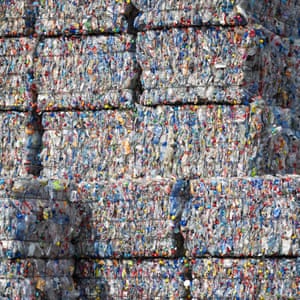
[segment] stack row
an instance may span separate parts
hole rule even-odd
[[[131,178],[160,176],[164,177],[175,176],[179,178],[187,178],[219,176],[245,176],[249,175],[299,173],[300,168],[299,161],[299,131],[298,116],[290,109],[285,109],[278,107],[271,107],[265,108],[262,101],[257,101],[248,106],[243,105],[230,106],[220,105],[198,106],[159,106],[155,108],[149,108],[137,106],[131,111],[112,110],[77,112],[50,112],[42,114],[43,133],[43,149],[40,156],[43,166],[42,174],[46,177],[55,177],[84,180],[99,180],[103,179],[127,177]]]
[[[81,277],[79,288],[83,299],[96,299],[97,296],[106,299],[165,299],[181,299],[231,299],[235,298],[248,299],[296,299],[299,295],[299,271],[300,263],[299,259],[198,259],[192,260],[191,264],[185,259],[168,260],[164,259],[155,259],[150,261],[128,260],[82,260],[78,263],[76,271]],[[191,277],[186,271],[191,268]]]
[[[275,106],[266,108],[261,101],[257,101],[248,106],[243,105],[231,106],[220,105],[198,106],[161,106],[154,108],[136,106],[131,110],[120,110],[47,112],[42,114],[41,119],[34,114],[19,112],[0,112],[0,122],[3,134],[0,145],[1,159],[1,176],[22,176],[27,173],[38,174],[43,165],[42,175],[49,178],[56,177],[83,180],[98,180],[127,177],[131,178],[160,176],[164,177],[175,176],[181,178],[189,178],[217,176],[240,176],[268,174],[300,174],[300,142],[299,117],[294,110]]]
[[[74,248],[72,241],[78,233],[76,213],[69,204],[66,191],[66,186],[56,181],[36,181],[28,178],[20,179],[15,180],[0,179],[0,208],[1,212],[0,239],[0,283],[1,289],[0,296],[4,299],[43,299],[47,298],[54,299],[75,299],[76,293],[72,275],[75,269],[74,254]]]
[[[255,177],[198,179],[189,181],[169,179],[127,180],[123,179],[111,181],[81,182],[71,191],[71,200],[77,208],[81,215],[80,238],[75,244],[76,257],[83,259],[95,258],[166,257],[177,257],[182,254],[191,257],[215,256],[232,257],[286,256],[299,256],[300,234],[299,230],[300,214],[299,210],[300,182],[299,176],[277,177]]]
[[[292,107],[300,113],[298,100],[300,93],[299,72],[300,39],[282,38],[269,32],[262,27],[257,27],[227,28],[214,27],[200,28],[175,28],[163,31],[149,31],[138,33],[137,39],[131,34],[48,38],[39,39],[33,38],[15,38],[1,39],[2,47],[0,51],[1,68],[0,95],[0,109],[20,109],[25,110],[36,106],[39,111],[65,109],[100,109],[109,107],[130,108],[134,102],[146,105],[171,104],[199,104],[203,103],[234,104],[249,104],[258,96],[262,97],[267,104]],[[139,81],[144,92],[139,92]]]
[[[299,24],[300,8],[297,0],[287,1],[276,0],[272,2],[250,1],[237,0],[233,1],[222,0],[214,1],[206,1],[200,0],[188,2],[182,1],[154,1],[136,0],[106,1],[102,0],[92,1],[72,0],[62,1],[36,1],[28,0],[18,1],[8,0],[2,2],[0,6],[0,35],[6,36],[30,34],[34,31],[39,34],[49,35],[62,34],[73,34],[108,33],[125,32],[132,29],[132,21],[136,30],[154,29],[166,27],[187,26],[236,26],[256,23],[262,25],[277,34],[285,36],[299,35]],[[137,9],[140,13],[135,18]]]
[[[183,181],[171,179],[134,180],[130,181],[123,180],[92,183],[85,182],[72,186],[67,182],[55,180],[36,181],[29,179],[1,180],[1,284],[5,285],[0,296],[11,297],[28,295],[42,300],[45,295],[59,299],[75,299],[79,294],[85,299],[94,299],[101,296],[122,299],[172,299],[184,299],[190,290],[195,299],[202,299],[222,293],[242,295],[247,290],[254,300],[257,295],[271,298],[284,291],[284,295],[290,296],[299,293],[295,284],[299,279],[299,260],[257,259],[256,256],[299,256],[299,176],[284,177],[261,177]],[[207,254],[228,257],[223,259],[199,259]],[[229,259],[228,256],[242,256],[253,257],[250,259]],[[170,257],[182,257],[184,249],[191,259],[177,258]],[[73,277],[78,281],[78,289],[74,288]],[[204,244],[209,251],[203,253]],[[283,229],[279,232],[279,224]]]
[[[183,0],[164,0],[160,1],[138,0],[132,0],[133,4],[137,7],[140,12],[135,21],[135,26],[138,30],[161,29],[165,27],[204,26],[239,26],[249,24],[260,24],[277,34],[283,36],[299,35],[299,25],[300,7],[298,0],[286,1],[277,0],[273,1],[264,1],[254,0],[250,1],[238,0],[231,1],[225,0],[196,0],[187,2]]]

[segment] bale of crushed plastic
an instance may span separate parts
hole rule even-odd
[[[137,40],[137,59],[142,69],[141,82],[144,91],[137,101],[144,105],[171,104],[192,104],[207,103],[248,104],[255,97],[259,96],[265,99],[273,99],[283,92],[292,93],[290,86],[290,78],[282,75],[286,69],[290,47],[290,40],[281,38],[271,33],[263,27],[259,26],[235,27],[211,27],[204,27],[172,28],[164,30],[151,30],[138,33]]]
[[[299,36],[299,28],[300,8],[298,1],[258,1],[241,0],[233,1],[207,1],[199,0],[186,2],[182,0],[170,1],[169,0],[157,1],[135,0],[131,2],[141,11],[135,19],[134,27],[140,30],[146,30],[156,28],[194,26],[239,26],[249,24],[259,24],[267,28],[274,33],[284,36],[290,36],[292,35]]]
[[[19,38],[0,38],[1,47],[0,52],[0,109],[5,110],[17,109],[20,110],[27,110],[33,106],[34,98],[33,83],[33,64],[35,47],[37,42],[36,38],[28,37],[21,37]]]
[[[1,178],[0,183],[0,232],[0,297],[7,299],[50,299],[76,299],[78,295],[73,280],[75,265],[73,257],[74,249],[72,242],[77,236],[78,232],[79,216],[68,201],[68,195],[67,182],[51,180],[36,180],[30,177],[13,179]]]
[[[26,138],[25,130],[26,120],[26,114],[21,112],[9,111],[11,112],[0,112],[1,139],[0,144],[0,174],[2,178],[6,176],[10,178],[25,175],[26,171],[24,167],[25,159],[23,155],[25,150]]]
[[[182,241],[177,224],[186,199],[186,194],[189,188],[186,182],[180,180],[176,182],[172,179],[153,179],[124,180],[88,182],[81,181],[72,193],[72,198],[79,204],[82,218],[80,235],[76,244],[76,256],[84,258],[137,257],[173,257],[182,254]]]
[[[129,176],[134,157],[133,153],[134,149],[131,146],[131,141],[134,134],[133,127],[133,111],[104,110],[102,111],[67,112],[44,113],[42,116],[42,122],[44,130],[43,139],[43,148],[40,155],[43,167],[41,175],[47,178],[60,178],[93,180],[98,179],[119,178]]]
[[[299,267],[300,262],[298,258],[280,258],[268,259],[264,258],[248,259],[230,259],[208,258],[206,259],[194,259],[191,265],[192,271],[191,294],[191,299],[206,299],[210,298],[214,299],[229,298],[243,298],[246,294],[249,299],[257,299],[261,298],[268,299],[282,298],[295,299],[299,296],[299,289],[297,285],[299,281]]]
[[[185,271],[185,260],[181,258],[176,259],[130,260],[116,260],[112,259],[98,260],[81,260],[77,261],[76,270],[78,288],[83,299],[95,299],[99,298],[108,299],[163,299],[181,300],[186,299],[186,290],[184,286]]]
[[[119,1],[106,1],[102,0],[92,1],[79,1],[81,0],[72,1],[68,0],[63,2],[55,0],[56,1],[39,1],[37,19],[36,17],[35,29],[38,34],[48,35],[65,34],[118,33],[128,31],[131,22],[130,18],[130,14],[133,8],[129,1],[125,0]]]
[[[181,231],[184,237],[186,256],[199,257],[206,255],[229,257],[288,256],[299,256],[299,206],[298,202],[300,177],[289,175],[283,177],[258,177],[220,178],[198,179],[190,181],[191,189],[191,199],[187,202],[181,218]]]
[[[120,107],[124,108],[132,106],[135,99],[135,88],[137,84],[137,78],[139,74],[139,70],[135,55],[135,40],[133,35],[101,35],[99,36],[87,36],[50,38],[46,38],[40,41],[37,47],[36,60],[34,67],[34,74],[36,87],[38,92],[37,103],[37,110],[83,109],[95,109],[111,107]]]
[[[35,6],[31,0],[19,0],[17,1],[11,0],[0,1],[0,35],[5,37],[14,36],[28,35],[33,33],[34,29],[34,24],[36,15],[36,11]]]

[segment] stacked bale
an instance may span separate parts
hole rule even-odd
[[[257,0],[248,1],[241,0],[229,1],[225,0],[209,1],[198,0],[186,2],[187,1],[172,1],[166,0],[160,1],[134,0],[133,3],[141,12],[135,20],[135,27],[141,30],[152,28],[177,27],[184,26],[236,26],[250,24],[258,24],[262,25],[276,34],[284,36],[299,35],[299,26],[300,8],[297,0],[289,1],[261,1]]]
[[[281,39],[261,26],[231,27],[212,27],[202,27],[172,28],[165,30],[150,30],[138,33],[137,42],[137,58],[142,68],[141,83],[145,90],[140,100],[142,104],[149,105],[172,103],[204,103],[211,102],[237,104],[248,104],[252,97],[259,95],[265,99],[273,98],[286,84],[285,77],[279,80],[278,76],[284,72],[286,57],[289,50],[289,44],[287,40]]]
[[[39,111],[68,109],[67,110],[77,109],[88,110],[100,109],[109,107],[122,108],[127,108],[131,107],[135,98],[135,91],[136,83],[139,72],[135,56],[135,43],[134,36],[130,35],[94,36],[88,36],[45,38],[40,41],[37,47],[37,52],[36,62],[34,66],[34,76],[38,91],[37,106]]]
[[[295,299],[299,298],[299,289],[297,285],[299,281],[299,259],[292,258],[276,259],[257,258],[255,259],[230,259],[208,258],[206,259],[196,259],[192,261],[192,275],[193,279],[191,288],[192,292],[192,299],[223,299],[242,298],[247,297],[247,299]]]
[[[19,109],[23,110],[32,107],[34,95],[33,78],[33,73],[34,53],[37,41],[35,38],[23,37],[18,38],[0,38],[1,47],[0,50],[0,72],[1,76],[0,83],[0,108],[8,110],[11,109]]]
[[[181,218],[181,231],[184,236],[186,255],[190,257],[200,257],[205,255],[218,256],[250,257],[265,256],[299,256],[299,203],[298,203],[300,180],[299,176],[273,177],[254,177],[201,179],[191,180],[191,199],[187,202]]]
[[[69,205],[66,193],[66,187],[63,183],[55,181],[39,181],[28,178],[14,180],[1,179],[1,236],[1,269],[0,273],[1,297],[8,299],[75,299],[77,295],[72,277],[75,267],[73,257],[74,249],[71,243],[72,239],[76,237],[76,214]]]
[[[184,284],[184,266],[183,259],[170,259],[183,254],[182,241],[178,224],[188,191],[188,186],[186,182],[182,181],[175,182],[169,179],[127,180],[122,179],[114,181],[81,182],[72,193],[72,200],[78,202],[82,218],[80,238],[75,245],[76,249],[77,264],[76,273],[78,281],[78,286],[85,299],[94,299],[98,297],[108,297],[108,299],[184,299],[185,291]],[[161,260],[156,259],[158,256]]]
[[[1,152],[0,165],[0,171],[1,177],[5,177],[12,178],[19,176],[25,175],[26,173],[24,166],[25,161],[24,156],[26,140],[25,128],[26,126],[26,114],[21,112],[12,111],[8,112],[4,112],[0,112],[1,135],[0,154]]]
[[[79,260],[77,266],[77,271],[80,277],[80,287],[81,299],[145,299],[149,300],[152,299],[158,300],[163,299],[182,300],[187,299],[187,293],[184,285],[185,281],[185,275],[186,263],[184,259],[169,259],[135,260],[131,259],[119,260],[105,260],[99,259],[97,260]]]
[[[86,180],[98,180],[112,178],[118,178],[126,176],[130,173],[130,168],[133,162],[133,150],[130,145],[130,140],[133,134],[133,119],[131,111],[107,110],[100,111],[76,111],[54,112],[44,113],[42,117],[42,122],[44,131],[43,138],[43,148],[40,155],[43,166],[42,175],[47,178],[63,178],[77,181]]]
[[[150,179],[146,180],[132,180],[98,181],[95,183],[81,182],[78,187],[77,193],[73,193],[81,205],[85,216],[83,220],[80,240],[77,246],[77,256],[87,259],[93,257],[99,258],[122,257],[173,257],[182,252],[180,239],[178,242],[175,230],[175,220],[180,214],[180,207],[183,207],[188,189],[186,182],[182,181],[175,183],[169,179]],[[175,218],[171,219],[171,213]]]
[[[17,1],[11,0],[4,0],[6,1],[1,1],[0,6],[0,36],[15,36],[28,35],[34,33],[34,25],[36,13],[35,8],[34,1],[30,0],[21,0]]]
[[[45,35],[70,34],[113,33],[124,32],[130,30],[130,14],[133,9],[133,7],[128,0],[114,1],[109,0],[109,1],[100,0],[92,1],[73,0],[61,1],[56,0],[54,1],[39,1],[39,13],[35,25],[35,29],[37,33]]]

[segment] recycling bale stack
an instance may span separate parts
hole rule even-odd
[[[14,179],[1,179],[1,218],[0,225],[1,229],[0,270],[1,299],[76,299],[77,295],[72,277],[75,267],[73,256],[74,249],[70,242],[76,237],[76,214],[69,205],[65,185],[54,181],[40,181],[27,177]]]
[[[112,181],[80,182],[72,193],[72,201],[77,202],[82,220],[79,240],[75,244],[77,265],[76,270],[76,277],[81,296],[85,299],[95,299],[96,296],[123,299],[129,298],[136,299],[147,297],[161,299],[168,297],[175,299],[184,299],[186,292],[184,287],[185,269],[185,258],[177,258],[183,255],[182,241],[179,232],[179,224],[180,216],[189,186],[183,181],[175,182],[169,179],[140,179],[132,180],[120,179]]]
[[[74,189],[71,193],[72,204],[82,217],[79,237],[74,241],[76,264],[75,278],[81,299],[97,299],[101,297],[109,297],[121,299],[150,297],[156,299],[170,297],[174,299],[184,299],[186,295],[184,280],[185,260],[177,257],[183,253],[181,236],[178,232],[180,215],[185,197],[180,194],[189,188],[185,182],[179,183],[169,178],[158,178],[136,179],[135,168],[136,100],[140,88],[138,84],[140,70],[137,63],[135,51],[135,35],[129,33],[133,19],[127,18],[131,9],[134,15],[134,8],[125,0],[115,4],[99,1],[88,4],[72,1],[61,5],[55,2],[42,5],[37,16],[36,31],[42,35],[37,46],[34,68],[34,75],[37,93],[36,110],[41,115],[43,132],[42,149],[39,155],[42,163],[41,177],[70,180]],[[102,23],[107,17],[109,22]],[[118,271],[117,279],[113,274]]]
[[[299,1],[150,1],[146,0],[122,1],[27,1],[3,1],[0,5],[1,67],[0,91],[1,157],[1,207],[0,298],[31,299],[199,299],[244,298],[246,294],[249,299],[299,298],[299,176],[300,172],[299,39]]]
[[[279,1],[191,1],[133,1],[140,11],[134,22],[137,31],[137,59],[141,67],[141,80],[142,92],[139,98],[136,147],[136,176],[176,176],[189,182],[191,197],[185,201],[185,209],[181,211],[180,230],[184,243],[185,256],[189,258],[191,276],[185,280],[185,286],[192,299],[216,299],[246,296],[250,299],[284,297],[299,298],[299,288],[293,283],[299,281],[299,231],[298,227],[299,163],[299,99],[297,75],[299,34],[298,27],[300,13],[298,1],[285,2]],[[270,271],[274,267],[277,273]]]

